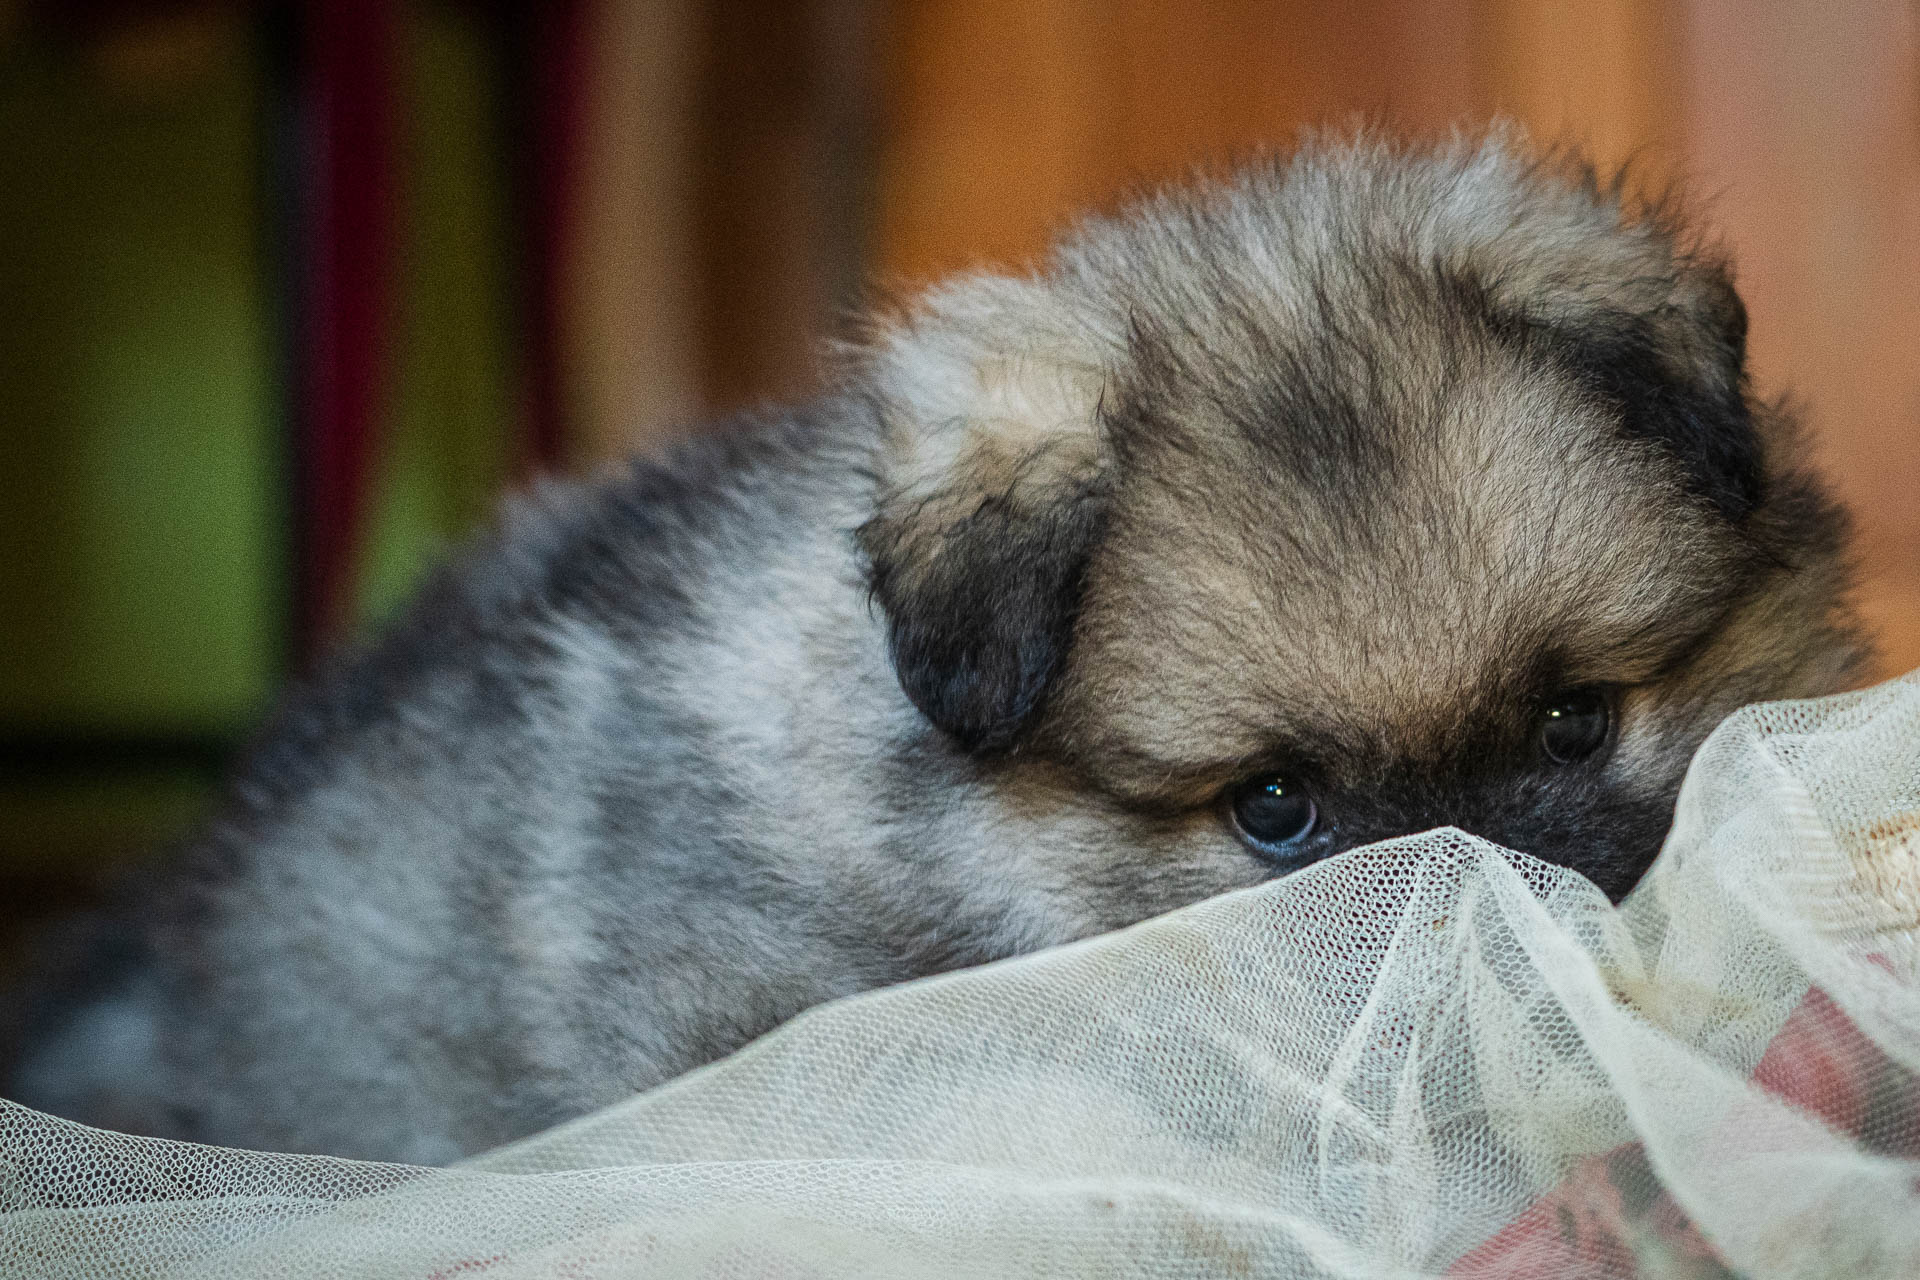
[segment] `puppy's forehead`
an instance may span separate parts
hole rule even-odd
[[[1134,343],[1140,358],[1117,378],[1110,428],[1125,462],[1105,541],[1091,563],[1067,702],[1081,726],[1118,756],[1176,773],[1308,743],[1327,755],[1443,756],[1491,720],[1512,719],[1551,683],[1642,679],[1707,619],[1731,549],[1727,531],[1682,492],[1669,458],[1620,434],[1609,410],[1555,363],[1498,340],[1460,313],[1398,305],[1347,315],[1335,335],[1275,315],[1259,341],[1192,345],[1170,360],[1154,334]]]

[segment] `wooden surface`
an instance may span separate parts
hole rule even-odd
[[[1689,156],[1702,189],[1714,196],[1713,215],[1738,255],[1741,289],[1752,315],[1752,362],[1761,387],[1793,393],[1810,411],[1820,456],[1859,523],[1863,608],[1882,637],[1884,669],[1890,674],[1920,668],[1920,38],[1914,8],[1894,2],[1767,6],[1724,0],[1696,0],[1689,7],[1689,86],[1681,107],[1689,123]]]
[[[882,127],[873,258],[879,275],[902,286],[976,264],[1017,262],[1038,252],[1061,219],[1136,185],[1254,146],[1288,145],[1302,126],[1367,116],[1429,131],[1511,114],[1541,137],[1575,139],[1609,166],[1630,159],[1646,181],[1682,176],[1734,250],[1751,315],[1753,367],[1762,392],[1795,394],[1816,428],[1818,456],[1859,521],[1863,609],[1880,634],[1885,674],[1920,667],[1920,47],[1914,6],[1899,0],[1751,5],[1732,0],[1550,0],[1361,0],[1355,3],[1218,0],[1203,7],[1120,0],[1096,6],[1069,0],[926,0],[899,8],[883,37]]]

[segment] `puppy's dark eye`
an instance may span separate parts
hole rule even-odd
[[[1545,709],[1540,728],[1541,748],[1548,759],[1558,764],[1570,764],[1592,755],[1607,739],[1609,728],[1609,707],[1605,696],[1596,690],[1573,690],[1561,694]]]
[[[1243,840],[1264,856],[1281,859],[1291,856],[1315,830],[1319,817],[1315,803],[1302,789],[1282,778],[1268,777],[1241,784],[1229,797],[1233,824]]]

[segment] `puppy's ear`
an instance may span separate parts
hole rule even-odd
[[[1088,559],[1104,527],[1111,470],[1099,412],[1106,342],[1074,321],[1069,306],[1040,283],[977,277],[940,290],[873,345],[869,377],[886,438],[876,509],[856,535],[869,561],[871,590],[887,614],[892,661],[906,695],[931,721],[976,755],[1006,752],[1030,729],[1067,657]]]
[[[1736,523],[1762,501],[1765,477],[1761,443],[1749,402],[1746,366],[1747,315],[1725,263],[1709,254],[1691,252],[1677,216],[1657,208],[1604,235],[1571,235],[1515,246],[1500,243],[1483,261],[1482,278],[1496,329],[1542,347],[1617,412],[1624,434],[1656,444],[1680,462],[1689,489]],[[1612,205],[1588,205],[1588,213],[1607,213]]]
[[[1746,352],[1747,315],[1726,268],[1718,263],[1686,263],[1674,274],[1670,296],[1659,306],[1645,311],[1604,311],[1577,321],[1562,335],[1569,360],[1600,397],[1617,409],[1625,433],[1660,445],[1682,463],[1689,490],[1708,501],[1729,520],[1737,523],[1762,502],[1765,476],[1762,446],[1747,395]]]

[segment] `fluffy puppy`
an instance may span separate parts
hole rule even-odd
[[[1385,837],[1451,824],[1581,871],[1617,898],[1656,856],[1689,755],[1724,714],[1753,699],[1826,693],[1854,681],[1863,654],[1843,602],[1843,520],[1797,460],[1790,421],[1747,388],[1744,311],[1725,265],[1662,210],[1630,208],[1577,167],[1530,159],[1499,136],[1423,152],[1361,137],[1160,193],[1073,229],[1033,275],[963,277],[875,324],[836,390],[815,403],[717,430],[667,460],[523,500],[380,641],[292,699],[239,772],[221,812],[117,930],[123,961],[41,1023],[11,1087],[32,1105],[122,1127],[231,1144],[443,1162],[607,1103],[723,1054],[818,1001],[1104,931]]]

